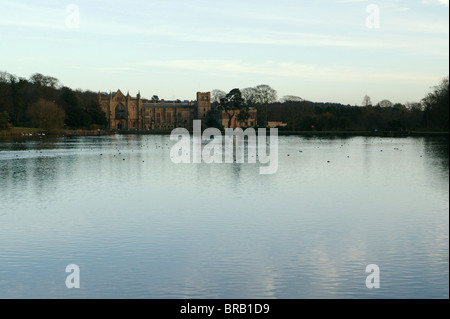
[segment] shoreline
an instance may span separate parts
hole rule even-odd
[[[0,139],[19,138],[26,139],[32,137],[41,137],[45,136],[56,137],[94,136],[121,135],[170,135],[172,131],[161,130],[141,131],[133,130],[121,131],[99,130],[85,130],[81,129],[75,130],[65,130],[57,132],[45,132],[41,129],[29,128],[15,128],[10,130],[0,131]],[[357,136],[378,137],[448,137],[450,132],[416,131],[407,132],[381,131],[376,132],[372,131],[284,131],[278,130],[278,136],[305,136],[309,137],[318,136],[325,136],[330,137],[334,136],[343,137]]]
[[[31,137],[38,137],[49,136],[53,137],[74,136],[91,136],[108,135],[112,135],[113,133],[109,131],[103,130],[85,130],[81,129],[75,130],[63,130],[55,132],[47,132],[41,129],[33,128],[12,128],[12,129],[0,131],[0,139],[15,138],[23,138],[25,139]]]
[[[291,132],[287,131],[285,132],[279,131],[277,135],[284,136],[296,135],[301,136],[357,136],[380,137],[448,137],[450,132],[434,132],[416,131],[406,132],[384,131],[379,132],[363,131],[318,131],[314,132],[310,131],[302,132]]]
[[[449,132],[417,131],[406,132],[384,131],[375,132],[371,131],[284,131],[278,130],[278,136],[361,136],[384,137],[449,137]],[[113,134],[128,135],[170,135],[172,131],[124,131],[116,132]]]

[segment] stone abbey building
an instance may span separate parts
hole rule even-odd
[[[125,95],[119,90],[115,92],[108,95],[99,94],[99,103],[107,118],[109,129],[126,130],[171,130],[178,127],[183,127],[188,129],[192,129],[192,124],[194,119],[205,119],[208,113],[211,109],[211,96],[209,92],[205,93],[197,92],[197,102],[187,102],[175,101],[165,102],[164,100],[156,101],[142,99],[139,92],[136,97],[131,97],[129,93]]]
[[[117,92],[98,95],[99,103],[107,118],[108,124],[108,128],[114,130],[171,130],[175,128],[182,127],[192,131],[193,120],[199,119],[206,120],[208,113],[211,109],[211,96],[210,92],[197,92],[197,101],[157,101],[142,99],[139,92],[136,97],[131,97],[129,93],[125,96],[119,89]],[[250,116],[247,123],[242,123],[236,120],[236,115],[233,120],[231,128],[257,126],[256,117],[256,110],[249,111]],[[224,111],[218,119],[226,128],[228,125],[228,117]]]

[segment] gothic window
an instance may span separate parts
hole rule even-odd
[[[122,104],[118,104],[115,109],[115,118],[118,119],[125,119],[125,106]]]

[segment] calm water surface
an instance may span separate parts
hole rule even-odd
[[[169,148],[174,144],[167,136],[116,136],[103,137],[47,138],[28,140],[0,140],[0,298],[356,298],[449,298],[449,139],[405,138],[323,138],[279,137],[279,169],[275,175],[259,175],[259,164],[172,164]],[[368,289],[365,284],[368,264],[378,264],[381,272],[380,289]],[[70,263],[80,266],[80,289],[66,289],[66,269]]]

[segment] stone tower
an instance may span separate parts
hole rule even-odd
[[[203,93],[201,92],[197,92],[197,118],[200,119],[206,119],[208,113],[211,109],[211,96],[210,92]]]

